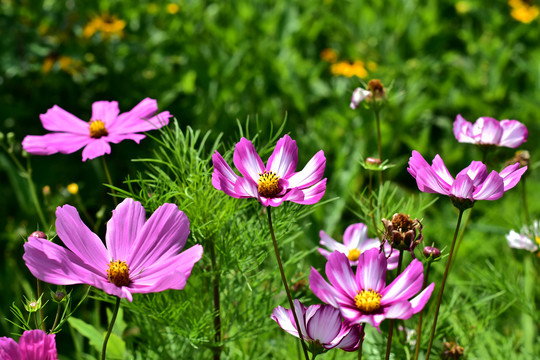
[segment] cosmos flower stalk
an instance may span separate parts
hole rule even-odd
[[[29,135],[24,138],[22,144],[24,150],[31,154],[38,155],[49,155],[57,153],[68,154],[75,152],[83,148],[82,161],[95,158],[111,152],[110,143],[118,143],[124,140],[129,139],[138,143],[146,136],[140,132],[157,129],[168,124],[171,114],[167,111],[155,115],[158,109],[156,100],[146,98],[129,111],[125,113],[120,113],[117,101],[97,101],[92,104],[92,116],[88,122],[80,119],[56,105],[40,116],[43,127],[52,132],[45,135]]]

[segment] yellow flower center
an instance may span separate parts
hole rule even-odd
[[[359,254],[360,256],[361,252],[359,249],[353,248],[355,249],[351,249],[348,254],[348,259],[351,261],[357,261],[359,258]]]
[[[97,139],[101,138],[102,136],[106,136],[108,135],[108,131],[106,130],[104,122],[100,120],[91,120],[89,124],[90,137]]]
[[[258,191],[259,195],[268,198],[272,198],[276,196],[280,192],[278,183],[279,179],[279,176],[273,172],[269,172],[265,170],[264,172],[259,174],[258,187]]]
[[[536,236],[535,239],[536,243],[540,246],[540,237],[538,236]]]
[[[372,313],[376,311],[380,308],[381,295],[377,292],[371,289],[367,290],[363,290],[356,295],[354,299],[355,299],[355,303],[357,308],[361,311],[365,313]]]
[[[123,261],[118,260],[109,262],[109,269],[106,271],[109,282],[115,285],[120,286],[126,286],[130,283],[129,274],[129,270],[128,265]]]

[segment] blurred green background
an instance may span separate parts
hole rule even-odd
[[[310,219],[312,226],[305,232],[300,246],[308,250],[316,245],[320,228],[338,238],[348,224],[357,221],[354,197],[368,182],[359,160],[377,154],[374,117],[367,109],[350,110],[349,105],[352,90],[373,78],[381,78],[387,89],[389,102],[382,112],[383,155],[397,165],[384,174],[408,193],[417,193],[416,184],[404,168],[413,148],[430,160],[439,152],[453,174],[481,155],[473,145],[457,144],[451,126],[457,113],[472,121],[481,116],[519,120],[529,128],[529,141],[522,147],[530,151],[533,165],[536,159],[540,89],[540,24],[536,5],[520,1],[368,1],[296,0],[286,1],[110,1],[0,0],[0,131],[15,133],[14,150],[18,157],[23,136],[45,134],[38,117],[55,104],[88,121],[94,100],[118,100],[121,111],[127,111],[145,97],[156,98],[161,110],[169,110],[182,125],[224,134],[226,149],[238,140],[237,119],[266,131],[287,121],[285,129],[299,143],[301,167],[321,148],[327,156],[328,198],[340,198],[317,210]],[[5,279],[15,270],[28,277],[21,260],[23,237],[36,228],[37,221],[26,186],[6,154],[0,152],[0,252],[4,255],[0,278]],[[49,212],[58,205],[75,200],[65,187],[75,181],[86,206],[93,214],[101,208],[106,181],[98,159],[82,164],[80,151],[74,154],[32,158],[32,169],[37,188],[50,187]],[[498,203],[498,210],[480,204],[473,217],[479,224],[469,245],[481,261],[496,259],[500,247],[506,255],[515,254],[505,247],[504,233],[523,224],[518,187]],[[107,160],[117,183],[138,169],[129,159],[146,156],[153,142],[146,138],[140,147],[130,142],[113,145]],[[428,214],[413,214],[439,225],[434,228],[425,223],[426,241],[449,241],[455,216],[445,198]],[[540,210],[536,194],[540,182],[532,166],[529,176],[530,209],[534,218]],[[0,306],[3,315],[21,287],[3,282]],[[487,161],[490,169],[500,170],[500,164],[514,155],[514,149],[500,149]],[[0,335],[9,332],[9,324],[1,320]],[[313,253],[313,261],[324,263]]]

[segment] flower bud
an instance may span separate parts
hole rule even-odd
[[[439,259],[441,255],[441,251],[437,248],[432,246],[425,246],[423,250],[423,254],[426,259],[429,259],[435,261]]]
[[[56,292],[52,294],[51,298],[56,302],[59,303],[65,300],[66,298],[66,293],[62,291],[56,291]]]
[[[8,132],[7,135],[7,142],[9,146],[13,145],[13,144],[15,140],[15,133],[13,132]]]
[[[385,89],[382,83],[379,79],[373,79],[368,82],[368,84],[366,90],[369,90],[372,94],[372,98],[375,100],[382,100],[385,94]]]
[[[26,304],[24,306],[26,310],[26,311],[30,313],[39,311],[41,308],[41,298],[37,300],[27,300]]]
[[[422,229],[422,225],[418,219],[412,220],[409,215],[407,215],[400,213],[393,214],[392,220],[382,219],[383,224],[385,228],[384,239],[394,248],[400,250],[405,250],[413,252],[414,248],[423,240]]]
[[[380,159],[371,157],[369,157],[365,159],[366,164],[373,165],[380,165],[382,163]]]
[[[40,231],[35,231],[28,236],[31,237],[39,238],[47,240],[47,236],[44,232]]]

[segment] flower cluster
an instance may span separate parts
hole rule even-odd
[[[473,124],[465,120],[462,116],[458,114],[453,125],[453,131],[458,142],[465,143],[471,143],[481,145],[490,145],[514,148],[518,147],[526,141],[528,136],[528,131],[525,125],[516,120],[503,120],[499,121],[490,117],[481,117]]]

